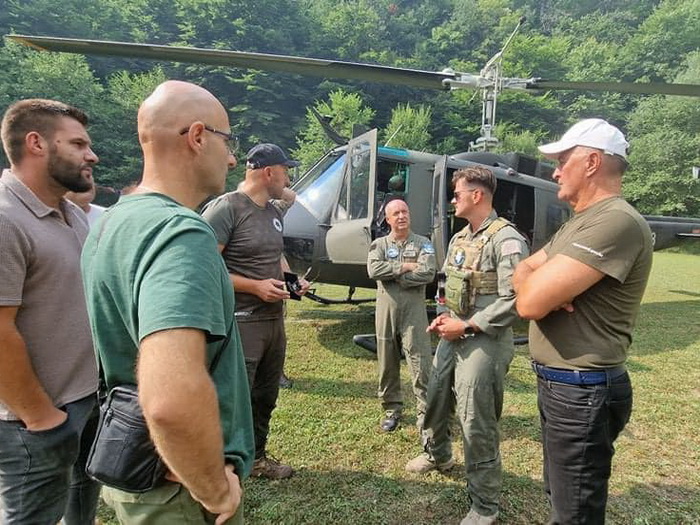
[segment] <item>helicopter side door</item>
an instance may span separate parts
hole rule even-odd
[[[450,219],[449,215],[450,209],[450,204],[447,200],[448,191],[447,188],[448,157],[443,155],[435,164],[433,175],[432,196],[431,240],[435,248],[437,265],[438,269],[442,267],[446,253],[450,238]]]
[[[337,265],[366,266],[367,256],[372,239],[371,230],[375,209],[377,150],[377,130],[374,129],[349,141],[344,169],[343,180],[337,203],[331,217],[330,226],[326,235],[326,252],[331,263]],[[368,278],[368,287],[373,284]]]

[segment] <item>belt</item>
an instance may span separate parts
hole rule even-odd
[[[593,385],[604,384],[622,375],[627,371],[625,367],[621,365],[616,367],[593,370],[571,370],[548,367],[533,361],[532,368],[538,376],[549,381],[574,385]]]

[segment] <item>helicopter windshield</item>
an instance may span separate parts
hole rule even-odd
[[[345,152],[337,156],[329,155],[316,164],[300,181],[294,189],[297,194],[297,200],[314,215],[316,219],[322,222],[327,220],[333,206],[337,200],[338,192],[342,181]]]

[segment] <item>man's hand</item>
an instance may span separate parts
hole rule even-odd
[[[266,302],[275,302],[287,299],[291,296],[284,288],[286,282],[271,278],[268,279],[257,281],[256,294],[261,299]]]
[[[300,284],[300,289],[297,293],[298,295],[302,295],[303,296],[309,289],[311,285],[311,283],[304,278],[303,277],[298,280],[299,286]]]
[[[210,513],[218,515],[214,525],[221,525],[233,517],[240,506],[242,495],[242,490],[238,476],[234,472],[232,465],[226,465],[224,469],[224,474],[227,485],[226,491],[222,491],[218,497],[211,501],[203,499],[198,500]]]
[[[428,328],[428,331],[436,333],[442,338],[449,341],[453,341],[458,339],[464,335],[465,331],[465,322],[457,318],[454,318],[447,314],[442,314],[434,320]],[[477,333],[481,331],[478,326],[467,320],[467,324],[472,327],[473,331]]]
[[[33,415],[31,419],[26,417],[23,421],[27,430],[34,431],[40,431],[49,430],[57,427],[64,423],[67,419],[68,415],[67,413],[55,407],[51,406],[45,413]]]
[[[401,274],[415,271],[418,267],[418,263],[414,262],[403,262],[401,268]]]
[[[426,329],[426,332],[438,333],[439,326],[442,322],[442,318],[446,317],[450,317],[448,313],[444,312],[435,318]]]

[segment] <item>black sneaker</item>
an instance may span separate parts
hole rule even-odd
[[[289,378],[288,378],[284,372],[283,372],[280,378],[279,383],[279,387],[284,389],[288,389],[292,388],[293,384],[293,381]]]
[[[401,418],[401,413],[396,411],[386,411],[385,418],[381,420],[380,426],[381,430],[385,432],[393,432],[399,427],[399,423]]]

